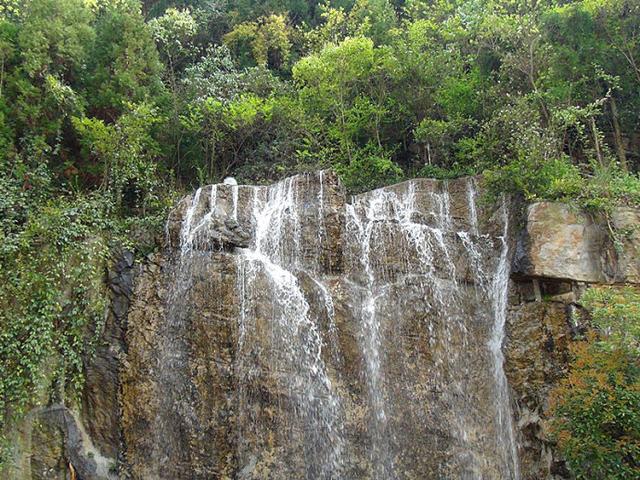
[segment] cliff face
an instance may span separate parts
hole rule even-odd
[[[610,224],[604,219],[581,213],[561,203],[540,202],[527,207],[521,220],[523,227],[516,232],[517,239],[513,262],[510,304],[507,327],[507,340],[504,346],[506,360],[505,367],[514,401],[522,472],[525,479],[535,479],[569,475],[558,456],[546,426],[549,392],[566,371],[568,360],[568,343],[586,326],[580,324],[580,296],[589,285],[618,283],[640,284],[640,229],[640,211],[621,207],[612,212]]]
[[[502,333],[507,276],[506,209],[479,211],[473,178],[447,183],[416,180],[355,197],[350,203],[334,175],[323,172],[291,178],[271,187],[205,187],[186,199],[173,213],[168,227],[172,250],[156,259],[157,266],[140,275],[129,318],[128,363],[123,376],[123,422],[128,465],[134,478],[516,478],[517,466],[508,395],[500,353],[491,346]]]
[[[638,261],[630,228],[621,248],[612,250],[602,224],[555,204],[530,205],[521,223],[507,203],[485,205],[475,178],[443,182],[419,179],[349,198],[332,172],[296,176],[269,187],[209,185],[182,200],[167,220],[168,247],[136,266],[126,255],[109,276],[113,298],[102,347],[87,365],[87,383],[79,415],[64,407],[35,414],[39,427],[27,431],[17,478],[60,478],[73,469],[83,478],[184,479],[238,478],[417,479],[535,479],[561,477],[566,474],[545,429],[548,392],[566,369],[568,343],[576,327],[571,320],[585,282],[637,281]],[[637,212],[623,209],[614,218],[624,226],[638,220]]]

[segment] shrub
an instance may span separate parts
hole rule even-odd
[[[357,193],[366,191],[377,188],[400,181],[403,176],[402,169],[395,163],[391,159],[389,154],[369,144],[366,148],[354,151],[351,161],[343,164],[338,164],[334,166],[342,181],[345,186],[350,192]]]
[[[576,478],[593,480],[604,479],[610,480],[640,478],[640,359],[638,347],[640,318],[640,292],[630,288],[611,288],[591,288],[583,298],[584,304],[590,312],[595,329],[585,339],[572,344],[571,351],[573,358],[568,376],[552,391],[552,412],[555,416],[551,423],[552,431],[556,436],[559,446]]]

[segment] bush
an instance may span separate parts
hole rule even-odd
[[[484,172],[489,189],[496,194],[504,192],[523,195],[527,201],[551,200],[561,200],[566,201],[578,197],[584,188],[584,181],[578,168],[571,164],[570,160],[566,157],[544,161],[533,159],[529,157],[523,157],[500,168]]]
[[[455,163],[455,164],[448,168],[446,168],[434,165],[424,165],[417,173],[417,177],[423,177],[439,179],[443,180],[459,178],[459,177],[473,175],[477,174],[473,167]]]
[[[640,478],[640,352],[638,348],[640,317],[640,292],[630,288],[592,288],[583,297],[584,304],[591,313],[594,329],[584,340],[575,343],[570,347],[573,358],[568,376],[562,380],[552,393],[552,412],[555,416],[551,425],[559,446],[576,478],[593,480],[604,479],[610,480]]]
[[[31,207],[17,225],[12,218],[1,220],[3,237],[0,245],[0,340],[0,432],[8,421],[21,415],[25,410],[38,402],[43,392],[55,382],[59,387],[54,394],[77,391],[82,381],[83,358],[90,352],[104,315],[106,298],[102,282],[108,248],[106,243],[98,234],[104,227],[102,200],[98,198],[78,197],[50,201],[40,207]],[[25,199],[16,188],[4,201],[15,204]]]
[[[632,287],[599,287],[587,289],[581,301],[590,310],[592,323],[598,330],[607,333],[601,339],[601,344],[606,350],[621,349],[640,355],[640,291]]]
[[[351,192],[358,193],[370,190],[398,182],[403,178],[403,173],[401,168],[395,163],[391,159],[389,154],[369,144],[366,148],[354,151],[351,161],[344,164],[337,164],[334,167],[346,188]]]
[[[613,208],[619,205],[625,205],[633,207],[640,207],[640,178],[635,174],[623,171],[616,163],[612,163],[606,167],[595,164],[592,166],[593,174],[586,180],[584,190],[577,196],[582,206],[589,210],[601,211],[606,213],[610,212]]]
[[[588,480],[608,479],[606,480],[640,478],[640,385],[640,378],[637,358],[626,351],[617,349],[610,351],[600,349],[595,338],[580,342],[572,346],[573,361],[569,375],[560,384],[553,393],[553,411],[556,417],[552,425],[559,446],[576,478]]]

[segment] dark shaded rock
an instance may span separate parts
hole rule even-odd
[[[120,410],[120,375],[127,348],[125,344],[124,333],[126,328],[128,312],[134,285],[134,252],[124,251],[116,255],[116,260],[108,272],[108,283],[111,301],[99,342],[96,347],[95,354],[86,360],[84,370],[85,380],[82,398],[82,419],[86,429],[96,448],[106,457],[117,459],[121,450]]]
[[[507,341],[504,348],[506,361],[505,369],[518,408],[516,413],[518,430],[520,434],[521,470],[523,480],[531,480],[561,478],[568,478],[559,466],[564,463],[558,453],[545,424],[549,417],[549,392],[565,374],[569,360],[568,346],[573,337],[570,315],[572,304],[564,301],[546,301],[544,302],[531,302],[513,306],[510,310],[507,327]]]
[[[30,447],[23,469],[15,478],[52,479],[64,479],[75,478],[83,480],[113,480],[117,478],[115,472],[115,461],[102,456],[94,447],[79,421],[75,413],[65,406],[60,404],[53,404],[49,406],[32,410],[26,417],[23,423],[21,434]]]

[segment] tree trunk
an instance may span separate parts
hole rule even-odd
[[[603,155],[601,149],[599,137],[594,117],[590,117],[590,122],[592,133],[596,155],[598,161],[600,165],[604,166],[604,160]]]
[[[628,167],[625,149],[624,147],[621,130],[619,122],[619,118],[617,106],[614,95],[612,95],[610,99],[611,101],[610,105],[614,132],[614,140],[618,158],[622,169],[626,172],[628,172]]]

